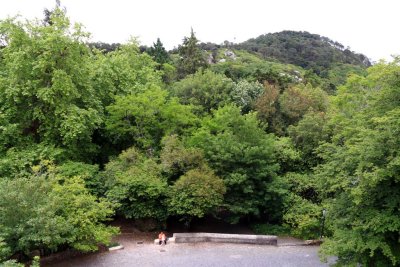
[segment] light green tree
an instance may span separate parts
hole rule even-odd
[[[368,77],[353,76],[344,86],[340,88],[334,102],[333,113],[329,121],[332,131],[332,140],[319,147],[320,154],[324,161],[316,170],[320,189],[328,209],[327,221],[332,234],[323,244],[322,251],[325,255],[337,255],[339,264],[347,266],[356,266],[360,264],[367,266],[396,266],[400,264],[399,247],[400,218],[399,209],[400,205],[399,170],[400,157],[398,153],[400,149],[399,127],[400,123],[400,115],[399,102],[400,97],[399,60],[395,59],[392,63],[387,64],[382,62],[368,69]]]
[[[133,39],[128,43],[121,46],[118,50],[105,54],[98,51],[95,54],[93,62],[93,86],[96,92],[102,101],[103,107],[113,104],[116,96],[123,96],[133,94],[142,93],[154,86],[161,86],[161,72],[156,70],[157,64],[147,53],[140,53],[137,42]]]
[[[122,97],[116,97],[116,102],[108,107],[109,116],[106,121],[106,126],[108,131],[114,138],[115,142],[125,142],[128,147],[134,144],[144,149],[150,149],[154,150],[159,148],[162,137],[168,134],[183,134],[196,124],[197,120],[196,116],[192,112],[192,107],[184,105],[178,103],[178,99],[174,98],[169,99],[167,96],[168,92],[157,87],[152,87],[144,92],[136,94],[132,94]]]
[[[173,215],[183,216],[184,219],[188,224],[193,217],[200,218],[214,209],[220,206],[223,202],[223,196],[226,189],[223,180],[215,175],[210,169],[206,168],[200,169],[191,169],[182,176],[171,186],[169,191],[168,208],[169,212]]]
[[[99,243],[108,244],[112,236],[117,233],[117,229],[102,224],[114,213],[109,202],[92,196],[84,186],[83,180],[77,176],[68,178],[56,175],[54,166],[48,161],[44,161],[39,165],[33,166],[31,175],[27,177],[17,177],[13,179],[0,179],[0,211],[2,215],[0,219],[0,234],[9,250],[9,255],[17,253],[29,256],[33,250],[48,249],[55,251],[62,245],[67,245],[82,251],[96,251]]]
[[[99,99],[91,84],[91,66],[90,52],[85,43],[89,34],[82,31],[81,26],[77,24],[72,27],[69,20],[61,10],[57,8],[52,13],[51,18],[52,24],[45,26],[37,21],[29,22],[21,22],[14,19],[8,19],[0,22],[1,41],[7,45],[1,49],[2,58],[0,68],[0,117],[5,121],[3,130],[6,136],[13,133],[18,133],[17,141],[23,138],[35,143],[44,142],[68,148],[77,157],[82,156],[81,152],[94,150],[91,144],[91,137],[94,130],[98,128],[101,122],[101,107]],[[1,138],[7,147],[17,145],[13,140]]]
[[[189,75],[184,79],[171,85],[171,90],[173,95],[178,97],[181,103],[186,104],[191,104],[199,107],[202,114],[203,113],[209,113],[213,110],[226,104],[230,101],[230,93],[233,88],[234,84],[232,80],[221,74],[217,74],[209,70],[199,71],[192,75]]]

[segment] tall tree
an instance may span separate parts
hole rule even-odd
[[[158,37],[156,43],[153,43],[153,45],[149,50],[149,54],[152,56],[155,61],[161,65],[170,61],[170,58],[168,52],[167,52],[159,38]]]
[[[24,139],[37,143],[43,142],[67,148],[76,156],[82,156],[79,152],[92,150],[91,141],[92,132],[101,124],[101,107],[100,102],[91,84],[91,67],[90,52],[85,43],[87,35],[78,24],[72,29],[69,21],[61,9],[56,8],[51,15],[51,25],[44,26],[37,22],[28,22],[22,23],[15,20],[5,20],[0,23],[1,35],[1,41],[8,45],[1,50],[2,58],[2,63],[0,67],[0,112],[10,128],[5,131],[18,132]],[[10,144],[2,144],[9,147],[16,144],[10,139]]]
[[[180,58],[178,64],[178,74],[179,78],[182,78],[189,74],[193,74],[200,68],[204,68],[208,65],[205,57],[202,51],[199,46],[199,41],[196,37],[194,33],[193,29],[191,29],[190,37],[184,37],[183,44],[179,46],[178,50]]]
[[[228,105],[213,112],[213,117],[204,119],[201,127],[192,137],[189,142],[193,146],[203,149],[206,157],[211,167],[215,170],[217,175],[223,179],[226,186],[225,205],[226,209],[230,212],[232,221],[236,222],[241,218],[245,216],[258,216],[272,220],[278,213],[279,199],[277,173],[279,167],[275,161],[274,147],[275,141],[273,136],[266,134],[264,130],[260,127],[255,113],[250,113],[245,115],[241,115],[241,110],[237,107]]]
[[[367,78],[356,76],[351,78],[345,86],[341,87],[334,101],[333,113],[329,122],[332,130],[332,138],[330,142],[324,144],[319,148],[320,154],[325,162],[318,167],[316,172],[320,184],[321,192],[325,197],[325,203],[328,208],[328,215],[327,220],[333,233],[324,243],[322,247],[325,254],[338,256],[338,262],[346,266],[356,266],[360,263],[364,266],[398,266],[400,262],[399,248],[400,244],[400,185],[399,181],[400,159],[400,140],[399,136],[400,116],[400,80],[399,76],[400,68],[400,62],[398,58],[389,64],[380,63],[369,69]]]

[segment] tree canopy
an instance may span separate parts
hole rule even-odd
[[[80,24],[73,25],[58,4],[55,9],[46,11],[44,21],[23,21],[17,18],[0,20],[0,261],[28,259],[37,251],[42,255],[67,249],[93,251],[109,243],[118,230],[108,223],[117,216],[137,222],[153,222],[155,231],[165,226],[170,219],[184,221],[188,227],[193,219],[211,216],[234,223],[243,222],[252,225],[257,233],[291,235],[302,238],[318,238],[323,234],[322,257],[337,256],[338,266],[400,266],[399,247],[400,219],[399,157],[400,143],[400,59],[395,57],[392,63],[380,62],[371,67],[367,58],[325,37],[305,32],[288,31],[260,36],[240,44],[234,44],[227,41],[222,44],[200,43],[192,30],[177,49],[167,52],[159,38],[150,48],[140,45],[135,38],[123,44],[90,43],[89,35]],[[324,208],[326,227],[322,233],[321,222]]]

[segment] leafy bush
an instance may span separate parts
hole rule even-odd
[[[229,102],[230,98],[229,94],[235,84],[228,78],[224,75],[215,73],[209,70],[204,71],[200,70],[193,74],[188,76],[184,79],[172,85],[171,90],[173,95],[179,97],[180,102],[184,104],[190,104],[201,107],[202,111],[209,114],[213,109],[220,107]]]
[[[291,203],[289,209],[285,213],[283,217],[284,223],[290,228],[290,232],[293,236],[305,239],[314,239],[318,238],[321,232],[321,207],[315,204],[308,200],[304,199],[297,195],[291,193]]]
[[[255,113],[242,115],[239,107],[229,105],[214,111],[212,118],[205,118],[202,123],[202,127],[190,138],[189,143],[194,147],[202,149],[211,167],[215,170],[217,175],[223,179],[227,189],[225,197],[224,204],[227,209],[232,215],[231,220],[236,222],[242,217],[248,215],[273,217],[277,211],[275,205],[279,206],[280,200],[280,188],[276,187],[275,179],[278,166],[275,161],[274,147],[275,139],[272,135],[267,135],[260,126]]]
[[[286,225],[276,225],[265,223],[266,224],[260,223],[256,224],[252,224],[251,227],[257,234],[268,235],[287,236],[291,234],[291,229]]]
[[[167,209],[165,205],[167,186],[167,181],[161,174],[161,167],[152,159],[146,157],[133,147],[120,154],[118,158],[112,161],[106,165],[106,169],[104,173],[108,188],[106,195],[108,199],[114,203],[117,207],[118,212],[128,218],[138,219],[143,218],[155,218],[161,221],[166,219],[167,215]]]
[[[168,205],[170,213],[187,217],[203,217],[208,212],[222,204],[225,191],[225,186],[222,180],[218,177],[209,169],[194,169],[189,171],[179,178],[170,188]]]
[[[117,229],[102,224],[114,213],[109,202],[90,195],[82,179],[78,177],[66,178],[55,175],[54,166],[48,163],[43,163],[42,166],[33,166],[33,173],[28,177],[17,177],[11,180],[7,179],[0,179],[0,223],[0,234],[7,246],[6,251],[10,250],[10,254],[19,253],[27,255],[35,249],[46,249],[55,250],[62,245],[68,245],[82,251],[91,251],[96,250],[99,243],[109,243],[113,234],[117,234]]]

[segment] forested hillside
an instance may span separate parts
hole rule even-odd
[[[72,26],[64,11],[56,7],[47,13],[44,20],[24,21],[15,19],[0,20],[0,262],[12,259],[27,261],[37,252],[44,255],[71,248],[82,251],[96,251],[99,244],[108,244],[119,229],[108,224],[115,218],[121,217],[135,221],[153,222],[155,229],[162,229],[172,217],[184,222],[189,230],[192,219],[210,216],[232,223],[247,222],[259,233],[291,235],[302,238],[320,238],[323,234],[322,256],[336,255],[341,265],[399,266],[400,200],[399,194],[400,150],[400,58],[390,63],[381,62],[371,67],[366,57],[347,50],[341,45],[324,37],[302,32],[286,32],[265,35],[238,45],[200,43],[192,29],[175,51],[167,52],[159,38],[151,47],[142,47],[134,40],[125,44],[90,43],[89,35],[78,24]],[[326,229],[322,233],[321,224],[324,219]]]
[[[339,43],[322,36],[306,32],[286,31],[266,34],[253,39],[251,39],[236,46],[237,48],[255,52],[262,56],[265,59],[276,59],[281,62],[293,64],[300,66],[307,69],[311,68],[317,71],[322,71],[335,64],[349,64],[369,67],[371,64],[369,60],[365,55],[354,53],[350,49]]]

